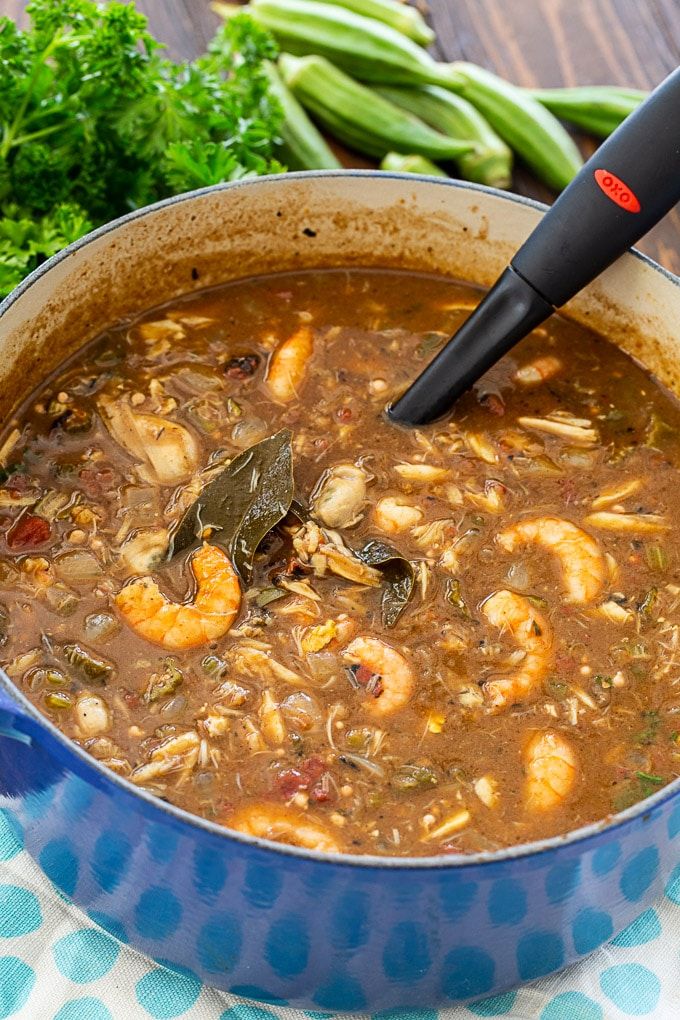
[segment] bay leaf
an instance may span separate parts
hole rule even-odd
[[[356,554],[365,564],[379,568],[384,578],[385,585],[381,602],[382,621],[384,626],[393,628],[413,595],[415,584],[415,573],[412,563],[391,546],[376,540],[371,540]]]
[[[297,518],[300,523],[304,524],[312,520],[309,509],[306,504],[297,498],[292,499],[289,512],[295,517]]]
[[[263,539],[288,513],[293,499],[293,484],[291,431],[284,429],[242,452],[204,488],[195,502],[183,515],[171,537],[169,559],[196,543],[207,528],[212,530],[211,541],[225,549],[229,554],[235,568],[245,581],[250,581],[255,553]]]

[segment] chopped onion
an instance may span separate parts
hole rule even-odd
[[[177,694],[164,704],[160,709],[159,714],[166,719],[180,717],[187,707],[187,697],[183,694]]]
[[[529,580],[528,571],[526,565],[522,563],[512,563],[508,569],[506,575],[507,579],[511,586],[520,590],[526,589],[529,585]]]
[[[84,628],[86,637],[91,641],[104,640],[111,637],[121,629],[118,621],[115,617],[108,613],[92,613],[86,618]]]
[[[233,427],[231,433],[231,440],[239,448],[245,449],[264,439],[267,436],[268,428],[267,424],[261,418],[256,417],[238,421]]]
[[[77,698],[76,705],[76,719],[81,732],[86,736],[96,736],[105,732],[111,727],[111,716],[109,708],[105,700],[101,696],[84,693]]]
[[[306,730],[316,727],[320,727],[322,722],[322,714],[315,700],[309,695],[300,691],[289,695],[281,703],[280,708],[285,720],[292,728]]]
[[[101,565],[92,553],[84,549],[79,549],[63,553],[56,557],[54,565],[59,576],[64,580],[70,583],[83,583],[97,579],[102,575],[103,571]]]
[[[306,664],[309,671],[318,681],[328,681],[340,675],[342,668],[335,653],[321,651],[317,653],[311,653],[306,656]]]

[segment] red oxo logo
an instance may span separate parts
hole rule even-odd
[[[639,212],[641,208],[640,203],[635,195],[619,177],[604,169],[597,169],[594,173],[594,178],[598,186],[606,196],[623,209],[633,213]]]

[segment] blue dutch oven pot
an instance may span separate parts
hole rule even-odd
[[[252,838],[191,815],[145,793],[106,769],[65,738],[0,671],[0,802],[22,828],[27,849],[58,888],[107,931],[161,963],[237,995],[315,1010],[350,1011],[443,1005],[487,996],[559,969],[591,952],[627,925],[657,897],[680,858],[680,784],[676,782],[614,818],[558,838],[492,853],[410,859],[325,855]],[[488,285],[541,216],[542,206],[487,189],[425,178],[346,171],[257,179],[185,195],[135,213],[96,231],[42,266],[0,306],[0,415],[81,343],[119,319],[201,287],[257,273],[334,266],[367,266],[442,273]],[[680,282],[641,256],[630,253],[574,302],[568,314],[601,330],[645,362],[665,383],[679,390],[674,324],[680,317]]]

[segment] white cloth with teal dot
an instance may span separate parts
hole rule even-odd
[[[0,809],[0,1020],[159,1020],[320,1020],[331,1015],[260,1005],[238,999],[156,965],[94,925],[80,910],[60,895],[28,855],[9,813]],[[457,1020],[502,1017],[512,1020],[623,1020],[630,1017],[648,1017],[657,1020],[680,1020],[680,865],[669,880],[663,901],[644,911],[623,933],[586,959],[559,974],[468,1007],[453,1007],[440,1010],[398,1010],[372,1016],[371,1020]],[[370,1020],[359,1016],[349,1020]]]

